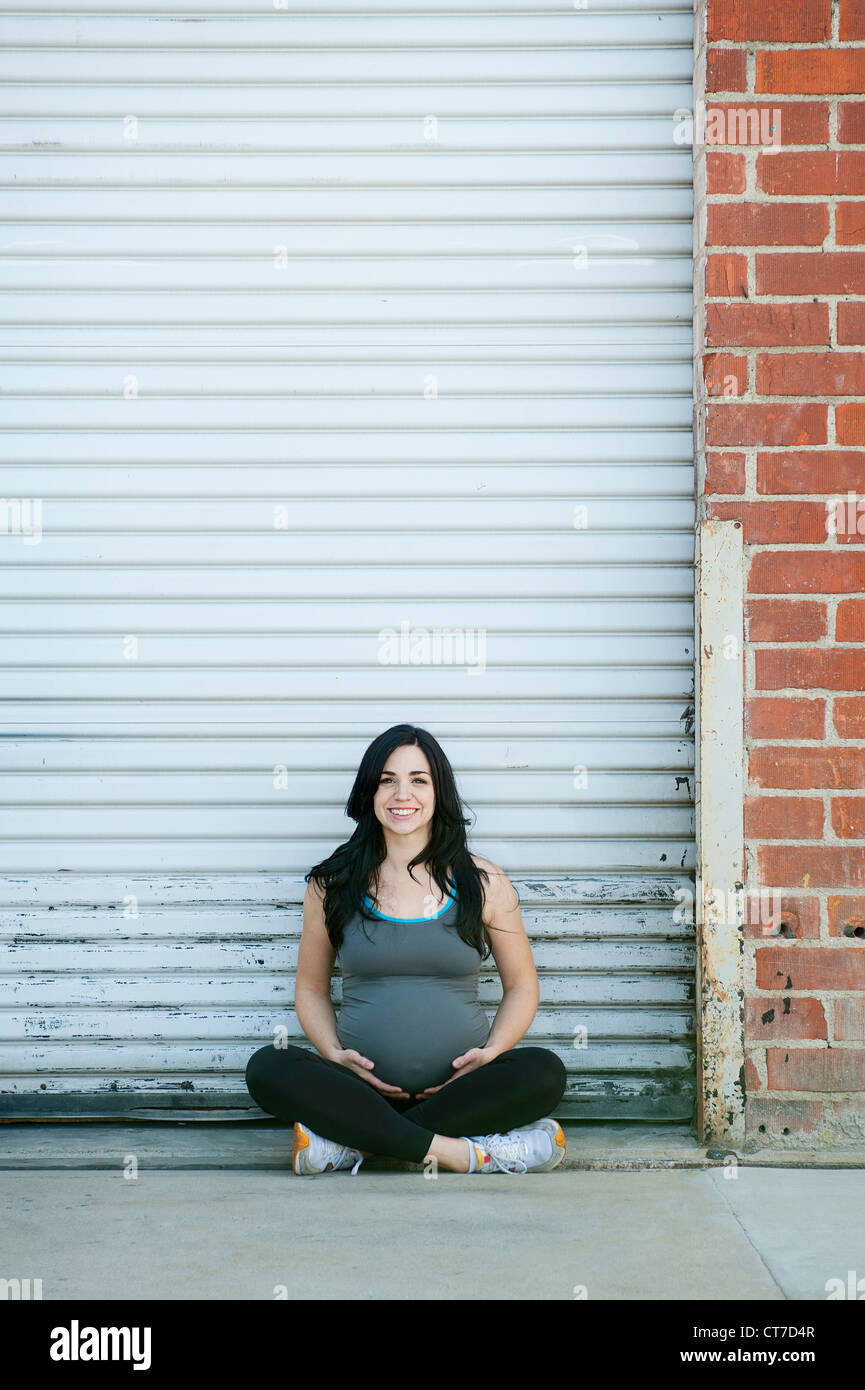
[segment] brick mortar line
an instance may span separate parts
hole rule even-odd
[[[833,787],[769,787],[759,783],[752,786],[745,794],[746,801],[823,801],[833,795],[838,801],[854,801],[862,798],[862,788],[848,787],[841,792]],[[752,845],[791,845],[795,848],[810,849],[815,845],[815,840],[806,840],[799,835],[744,835]],[[837,841],[836,848],[865,849],[865,834]]]
[[[823,195],[786,193],[780,194],[770,194],[759,188],[753,196],[745,198],[743,194],[720,192],[706,193],[706,207],[723,206],[770,208],[778,209],[814,206],[834,210],[839,203],[865,206],[865,195],[837,193]],[[812,243],[792,243],[766,244],[769,250],[782,252],[786,249],[793,251],[800,249],[807,252],[817,252],[824,248],[823,242]],[[864,243],[835,243],[833,248],[844,254],[856,252]],[[715,246],[727,247],[728,243],[706,243],[706,250],[710,251]],[[745,243],[750,247],[754,243]]]
[[[705,149],[707,153],[717,153],[734,156],[751,151],[773,157],[786,153],[842,154],[846,153],[857,154],[862,153],[865,141],[848,141],[833,143],[831,136],[829,141],[784,142],[778,146],[764,145],[760,142],[742,141],[733,143],[711,142],[703,142],[700,147]],[[838,196],[853,199],[860,198],[864,195],[840,191],[827,196]],[[775,198],[805,196],[811,195],[784,194],[780,193],[769,194],[767,190],[760,190],[766,192],[766,196]],[[654,148],[651,152],[664,152],[668,147],[663,145]]]
[[[755,559],[754,552],[766,550],[795,553],[802,551],[811,555],[824,555],[828,552],[832,555],[860,555],[865,546],[865,537],[860,546],[858,542],[851,541],[843,545],[830,545],[829,541],[744,541],[745,560]],[[772,589],[748,589],[745,598],[834,599],[854,598],[865,593],[865,589],[834,589],[826,594],[808,594],[804,591],[796,591],[792,594],[778,594]],[[776,501],[774,493],[759,493],[758,498],[748,498],[739,492],[728,498],[744,506]],[[813,499],[808,495],[796,495],[794,501],[805,502]],[[802,642],[797,640],[799,646],[809,646],[808,642]],[[795,445],[793,450],[788,449],[781,452],[795,452]],[[706,501],[716,495],[712,491]],[[854,496],[862,496],[861,492]]]
[[[762,1051],[785,1052],[794,1052],[801,1048],[805,1052],[852,1052],[854,1056],[862,1053],[862,1041],[857,1038],[806,1038],[795,1037],[791,1038],[768,1038],[764,1041],[757,1038],[746,1038],[745,1047],[758,1048]],[[862,1095],[856,1087],[848,1091],[831,1091],[819,1094]]]
[[[748,639],[749,645],[756,650],[776,650],[791,653],[813,650],[822,650],[829,651],[840,650],[844,652],[855,650],[862,647],[862,643],[855,641],[836,642],[828,636],[814,638],[809,640],[795,639],[786,642],[782,640],[771,641],[758,639]],[[828,646],[820,647],[820,642],[830,642]],[[857,694],[861,692],[857,686]]]
[[[805,800],[820,801],[823,813],[823,823],[820,834],[809,840],[759,836],[746,837],[751,845],[790,846],[804,848],[825,844],[834,848],[865,848],[865,836],[839,837],[832,823],[832,801],[862,799],[862,789],[844,789],[804,787],[799,789],[775,788],[760,786],[752,791],[748,789],[745,794],[746,800]]]
[[[827,502],[827,500],[839,498],[846,504],[848,490],[859,500],[865,500],[865,490],[858,493],[856,488],[849,488],[842,493],[838,491],[790,492],[759,492],[755,498],[745,498],[744,493],[738,492],[710,492],[708,498],[728,499],[732,502]],[[708,451],[712,453],[740,453],[744,451],[734,445],[724,445]],[[837,540],[832,547],[835,552],[840,553],[851,548],[853,541],[841,546]],[[847,452],[864,455],[865,465],[865,449],[837,450],[833,448],[832,453]],[[790,449],[779,449],[779,458],[791,452],[799,453],[797,444]],[[840,598],[837,594],[817,595],[821,598]],[[865,546],[865,534],[858,532],[862,537],[862,542]],[[759,545],[760,541],[751,541],[749,545]],[[816,450],[820,446],[811,445]]]
[[[771,105],[775,102],[818,105],[822,103],[841,102],[853,105],[863,104],[865,93],[840,93],[836,91],[810,92],[756,92],[752,85],[743,90],[722,89],[706,91],[701,99],[708,110],[713,103],[742,105],[746,99],[753,105]],[[859,46],[865,51],[865,40]],[[708,49],[713,50],[718,45],[712,44]]]
[[[827,1050],[827,1043],[832,1045],[831,1050],[859,1052],[865,1039],[852,1038],[837,1038],[832,1034],[826,1038],[804,1038],[789,1036],[779,1036],[763,1039],[759,1037],[748,1041],[747,1046],[775,1048],[809,1044],[816,1050]],[[824,1006],[836,1002],[831,998],[825,998],[815,993],[797,993],[787,990],[776,990],[772,995],[758,990],[753,998],[754,1002],[771,1005],[783,998],[812,999]],[[862,993],[845,996],[859,1001]]]
[[[827,1026],[827,1038],[805,1038],[797,1036],[783,1036],[772,1038],[747,1038],[744,1046],[763,1052],[767,1050],[794,1050],[800,1047],[804,1050],[843,1052],[858,1054],[862,1052],[865,1039],[853,1038],[840,1038],[835,1036],[836,1017],[834,1007],[835,999],[810,995],[805,997],[812,998],[824,1007],[824,1015]],[[762,1002],[779,997],[759,994],[754,997]],[[845,1095],[862,1093],[855,1091],[839,1093]],[[782,997],[788,997],[791,992],[783,990]],[[850,997],[861,999],[861,994]]]
[[[781,456],[792,453],[818,454],[827,452],[828,446],[824,444],[763,445],[726,444],[707,446],[707,452],[716,453],[741,453],[748,449],[755,449],[760,453]],[[861,455],[865,458],[865,445],[836,445],[829,452],[845,455]],[[761,494],[760,497],[772,498],[775,494]],[[806,497],[810,494],[795,494]],[[712,397],[707,397],[706,402],[710,401]]]
[[[859,1041],[860,1045],[865,1042],[865,1038],[860,1040],[852,1039],[841,1039],[836,1036],[836,1027],[837,1019],[835,1006],[837,1001],[831,997],[819,1000],[823,1008],[827,1031],[827,1037],[835,1043],[854,1042]]]
[[[839,198],[854,202],[863,200],[864,194],[839,190],[823,194],[813,193],[798,193],[790,191],[776,192],[757,186],[755,196],[749,197],[748,202],[758,201],[769,204],[789,201],[809,199],[821,205],[825,199]],[[865,151],[865,146],[861,142],[855,145],[847,143],[831,149],[825,144],[783,145],[779,153],[802,154],[821,154],[836,155],[846,153],[859,155]],[[747,152],[765,153],[765,147],[754,145],[744,145],[732,146],[712,145],[706,147],[707,152],[735,156],[745,156]],[[719,192],[708,193],[710,198],[726,198],[734,202],[741,199],[741,194]]]
[[[840,124],[839,115],[839,102],[844,99],[841,97],[836,97],[829,101],[828,117],[829,135],[829,143],[830,147],[836,147],[840,144],[839,129]]]
[[[806,541],[744,542],[746,560],[754,558],[748,551],[762,553],[768,551],[780,553],[788,552],[795,553],[802,551],[809,554],[822,554],[843,555],[850,550],[855,557],[865,550],[865,538],[863,544],[849,543],[845,545],[831,547],[826,543]],[[818,600],[827,596],[822,594],[810,595],[803,592],[775,594],[772,590],[748,590],[745,599],[760,596],[783,598],[810,598]],[[831,597],[856,597],[865,593],[865,589],[856,590],[831,591]],[[734,500],[745,503],[749,500],[739,493]],[[761,494],[755,501],[761,501],[765,495]],[[806,641],[798,645],[810,645]],[[797,500],[803,500],[800,496]]]
[[[855,1055],[863,1053],[863,1045],[861,1040],[843,1040],[830,1037],[813,1039],[797,1037],[761,1040],[757,1039],[746,1039],[745,1047],[764,1052],[769,1050],[780,1051],[807,1050],[817,1052],[850,1052]],[[856,1087],[849,1090],[834,1092],[821,1092],[817,1094],[840,1095],[845,1096],[862,1094]]]
[[[760,208],[787,209],[802,207],[826,207],[828,211],[835,211],[840,202],[847,205],[865,206],[865,194],[855,194],[843,192],[826,194],[770,193],[757,187],[753,192],[738,193],[718,192],[706,193],[706,207],[731,206],[748,209],[754,207]],[[822,242],[766,244],[770,251],[799,250],[814,252],[827,249],[836,250],[842,254],[855,253],[864,244],[860,242],[835,243],[828,249],[824,244],[829,234],[828,230]],[[719,246],[727,247],[727,243],[706,242],[706,250]]]
[[[737,501],[750,501],[771,503],[777,501],[793,501],[802,502],[834,499],[840,493],[832,492],[815,492],[804,493],[761,493],[754,499],[744,498],[743,494],[708,494],[712,497],[725,498]],[[841,546],[837,542],[830,548],[839,553],[843,550],[849,549],[850,545]],[[855,489],[850,489],[856,498],[865,500],[865,490],[857,493]],[[839,598],[837,594],[818,596],[822,598]],[[842,498],[846,503],[846,492]],[[863,535],[863,544],[865,544],[865,535]],[[734,448],[730,452],[738,452]]]
[[[841,343],[838,350],[824,343],[809,344],[787,347],[780,343],[763,347],[761,343],[742,343],[738,345],[734,342],[721,347],[706,347],[702,353],[703,357],[744,357],[757,362],[757,353],[765,353],[773,357],[835,357],[839,356],[856,357],[865,356],[865,346],[858,350],[858,343]],[[865,385],[861,392],[847,391],[844,395],[830,396],[825,393],[806,396],[798,392],[789,394],[753,391],[756,400],[775,400],[780,403],[785,400],[803,406],[839,403],[843,406],[865,402]],[[741,404],[745,396],[752,392],[742,392],[737,396],[730,396],[722,391],[706,391],[706,400],[727,400],[735,404]],[[6,400],[10,399],[11,393],[6,393]]]
[[[848,787],[841,791],[833,787],[766,787],[761,783],[751,791],[744,792],[746,801],[818,801],[822,803],[833,797],[837,801],[862,801],[862,788]],[[815,844],[822,844],[820,838],[805,840],[799,835],[745,835],[745,839],[756,845],[793,845],[798,848],[808,848]],[[865,835],[856,835],[837,841],[839,845],[853,849],[865,849]]]
[[[810,896],[818,902],[818,935],[814,937],[795,937],[796,946],[810,945],[823,947],[852,946],[861,939],[829,934],[829,897],[849,897],[855,901],[862,895],[854,892],[844,893],[827,886],[822,886],[811,891]],[[750,934],[743,936],[744,944],[761,950],[768,946],[792,944],[793,939],[777,937],[767,938]],[[781,892],[782,897],[795,899],[803,894],[802,886],[798,885]],[[855,998],[861,998],[861,991],[834,991]],[[785,885],[775,885],[779,889],[784,890]],[[748,842],[752,850],[754,844]],[[756,957],[754,961],[756,969]]]
[[[793,698],[811,698],[826,695],[826,687],[785,687],[781,688],[751,687],[755,693],[755,697],[788,699]],[[857,751],[865,748],[865,744],[860,740],[848,740],[840,744],[830,743],[825,738],[816,746],[825,747],[828,751],[837,749],[841,751]],[[861,697],[862,693],[858,688],[852,691],[833,690],[831,695],[843,698]],[[773,746],[776,740],[761,740],[764,745]],[[755,654],[752,644],[748,643],[749,655]],[[849,788],[851,792],[856,788]]]
[[[861,1098],[862,1092],[858,1090],[838,1091],[795,1090],[778,1087],[769,1087],[758,1066],[757,1070],[762,1083],[760,1090],[747,1093],[755,1097],[787,1100],[794,1102],[848,1101]],[[756,1055],[749,1057],[754,1065],[758,1056],[765,1062],[765,1049],[758,1043],[745,1042],[746,1050],[753,1047]],[[796,1050],[781,1043],[776,1050]],[[839,1152],[837,1148],[832,1148],[831,1153]],[[827,1148],[826,1153],[828,1158],[830,1152]]]
[[[828,230],[826,239],[838,251],[838,224],[837,220],[838,208],[837,200],[831,199],[828,206]],[[830,308],[830,343],[837,340],[837,302],[834,309]]]
[[[828,911],[828,901],[829,897],[848,898],[856,902],[865,897],[865,887],[851,887],[847,885],[816,885],[805,888],[801,882],[792,885],[778,884],[750,884],[753,890],[769,891],[775,889],[784,898],[800,898],[805,895],[820,903],[825,903]],[[828,933],[828,915],[826,922],[827,932],[817,937],[786,938],[780,937],[764,938],[750,935],[744,938],[746,942],[759,948],[775,945],[792,945],[794,941],[797,947],[812,946],[845,946],[851,949],[865,949],[865,944],[861,938]],[[746,843],[752,848],[772,843],[765,841],[757,841],[749,839]],[[813,848],[813,842],[802,843],[801,848]],[[853,992],[855,997],[862,997],[862,990]],[[846,991],[832,991],[839,994]]]
[[[797,308],[814,303],[832,308],[840,303],[865,304],[865,286],[862,291],[841,291],[825,292],[816,296],[811,292],[776,294],[759,294],[754,290],[750,296],[704,296],[705,305],[718,304],[734,307],[784,307]],[[762,249],[739,245],[734,247],[719,246],[707,254],[738,254],[748,257],[766,253]],[[773,346],[792,351],[796,346],[751,344],[743,345],[768,351]],[[803,345],[810,351],[828,351],[830,345],[825,343]],[[816,256],[825,254],[824,250],[818,247],[806,248]],[[865,273],[865,244],[859,252],[863,259],[863,273]],[[790,254],[804,254],[801,250],[793,247]],[[848,344],[851,351],[862,345]],[[749,266],[749,271],[753,272],[755,267]]]
[[[753,199],[758,190],[757,171],[757,147],[747,146],[738,151],[738,157],[743,158],[745,170],[745,199]],[[713,196],[709,193],[709,197]]]
[[[847,40],[837,39],[796,41],[792,39],[782,40],[766,40],[753,38],[737,40],[707,38],[705,47],[708,52],[717,51],[745,52],[748,56],[756,58],[757,52],[768,51],[777,51],[798,54],[835,52],[865,52],[865,39]]]
[[[865,547],[865,536],[862,543],[830,544],[829,540],[822,542],[801,541],[745,542],[746,560],[751,560],[764,551],[798,553],[827,553],[833,556],[846,556],[849,551],[855,556],[860,554]],[[807,601],[839,601],[846,598],[856,598],[865,595],[865,587],[860,589],[833,591],[826,593],[811,593],[807,591],[779,592],[771,590],[747,590],[746,601],[751,598],[759,597]],[[775,500],[762,494],[756,499],[750,499],[743,494],[713,494],[706,495],[707,506],[713,498],[722,501],[734,501],[744,506],[757,505],[764,500],[770,501]],[[800,639],[791,639],[789,646],[809,646],[813,643]],[[841,647],[855,646],[857,639],[850,639],[837,643]],[[802,502],[801,496],[794,499]]]
[[[750,802],[772,799],[777,800],[825,799],[839,794],[833,789],[824,787],[806,787],[798,789],[768,787],[749,779],[749,785],[745,792],[745,801]],[[805,745],[804,751],[810,751],[815,748],[821,749],[824,745],[805,740],[785,743],[749,740],[746,753],[764,751],[797,752]],[[821,841],[781,840],[748,835],[745,840],[750,846],[767,845],[784,845],[805,848],[810,848]],[[861,838],[856,841],[841,840],[834,843],[834,847],[864,848]],[[865,887],[861,890],[849,887],[849,892],[854,896],[865,896]],[[851,797],[857,796],[856,789],[849,789]],[[767,889],[772,885],[762,885]]]
[[[731,105],[740,107],[744,105],[758,105],[768,107],[780,103],[792,106],[819,106],[834,102],[845,102],[852,105],[862,105],[865,93],[841,93],[837,92],[809,93],[786,92],[780,93],[755,93],[752,88],[745,91],[734,91],[727,89],[719,90],[706,94],[701,98],[708,112],[714,105],[721,106]],[[862,45],[865,50],[865,40]]]
[[[842,547],[814,542],[745,542],[745,558],[748,563],[764,552],[797,555],[801,552],[809,554],[830,554],[834,556],[843,556],[850,550],[855,556],[860,554],[865,545],[861,546],[852,543]],[[823,601],[862,598],[865,594],[865,588],[834,591],[829,594],[813,593],[802,591],[746,590],[745,601],[756,598],[767,598],[796,601]],[[789,643],[772,644],[754,643],[754,645],[780,645],[786,650],[813,646],[819,639],[812,640],[792,639]],[[728,499],[747,505],[749,500],[740,493]],[[858,645],[855,640],[836,643],[844,650]],[[716,495],[708,494],[707,503]]]
[[[837,348],[827,343],[806,344],[746,343],[733,338],[730,342],[708,344],[694,356],[703,359],[719,355],[740,356],[759,353],[786,357],[796,355],[821,355],[828,358],[839,354],[854,357],[865,355],[865,344],[840,344]],[[854,403],[865,399],[865,389],[862,393],[848,392],[842,396],[819,392],[809,395],[799,393],[787,395],[775,393],[779,401],[794,401],[800,403]],[[724,307],[768,307],[759,302],[743,300],[713,299],[705,301],[708,306],[720,303]],[[721,392],[712,392],[705,390],[706,402],[716,400],[741,401],[742,396],[732,397]],[[786,447],[772,444],[757,446],[744,444],[721,446],[741,451],[750,447],[769,448]],[[863,450],[864,444],[839,446],[854,452]],[[800,448],[821,446],[803,443]],[[841,299],[841,303],[854,302]],[[775,307],[788,307],[785,303]],[[769,399],[768,394],[759,399]],[[855,302],[865,304],[864,300]]]
[[[771,1050],[776,1051],[808,1050],[818,1052],[849,1052],[861,1054],[864,1041],[836,1039],[829,1030],[829,1019],[827,1015],[827,1038],[782,1037],[762,1041],[758,1039],[746,1039],[746,1049],[750,1048],[764,1052]],[[824,1093],[819,1094],[857,1095],[862,1093],[854,1088],[849,1091]]]
[[[830,122],[829,140],[785,141],[775,144],[748,140],[732,142],[712,141],[707,140],[700,143],[700,148],[705,148],[707,152],[715,152],[734,155],[753,151],[774,158],[785,153],[805,153],[826,154],[861,153],[865,140],[851,141],[833,141]],[[827,115],[837,114],[837,110],[833,103],[829,103],[830,109]],[[663,151],[667,149],[666,145],[653,146],[653,152]],[[737,108],[746,111],[753,108],[748,104],[742,104]],[[730,103],[719,104],[717,109],[722,110]],[[861,195],[847,194],[842,196],[856,197]],[[865,107],[865,99],[861,104]]]

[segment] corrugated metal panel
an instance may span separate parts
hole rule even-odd
[[[687,0],[594,0],[586,11],[552,0],[344,0],[265,11],[251,0],[183,0],[180,6],[97,0],[82,13],[60,0],[48,11],[0,0],[0,182],[4,186],[0,260],[0,494],[41,501],[41,535],[0,534],[4,767],[0,788],[5,986],[0,1014],[2,1113],[107,1113],[132,1107],[249,1105],[242,1078],[247,1056],[281,1024],[300,1037],[291,1006],[304,871],[348,833],[342,807],[363,748],[384,726],[410,719],[441,738],[478,819],[473,848],[503,865],[519,888],[541,980],[541,1007],[526,1040],[554,1047],[569,1064],[569,1115],[688,1119],[694,1100],[693,928],[674,919],[677,893],[693,885],[693,514],[691,444],[691,158],[673,142],[673,112],[691,103],[691,12]],[[402,625],[485,633],[484,674],[453,664],[383,666],[378,633]],[[482,998],[492,1018],[501,989],[494,969],[482,971]]]

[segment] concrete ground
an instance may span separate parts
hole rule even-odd
[[[347,1171],[300,1179],[290,1171],[290,1128],[275,1124],[198,1124],[0,1124],[0,1277],[42,1279],[42,1299],[273,1299],[283,1292],[292,1300],[617,1300],[826,1300],[828,1280],[865,1279],[865,1155],[829,1157],[761,1154],[713,1159],[679,1126],[568,1125],[568,1164],[548,1174],[425,1175],[422,1167],[369,1159],[354,1177]]]

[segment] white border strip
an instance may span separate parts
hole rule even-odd
[[[697,525],[695,628],[697,671],[695,699],[695,797],[697,860],[697,1004],[698,1130],[701,1140],[744,1141],[744,991],[742,918],[744,893],[744,553],[742,525],[738,521],[714,519]]]

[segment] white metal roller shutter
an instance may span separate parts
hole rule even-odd
[[[55,0],[50,7],[1,3],[0,489],[8,507],[0,547],[2,609],[4,958],[0,1037],[3,1114],[246,1105],[246,1059],[281,1023],[300,1036],[291,1006],[304,871],[350,832],[341,810],[363,747],[385,726],[409,719],[440,737],[478,820],[472,847],[501,864],[519,887],[541,981],[541,1007],[526,1040],[555,1047],[570,1068],[565,1115],[688,1119],[694,1095],[693,935],[672,913],[693,875],[690,151],[673,143],[673,111],[690,104],[692,17],[686,0],[594,0],[586,11],[560,0],[347,0],[270,9],[247,0],[183,0],[169,12],[132,0],[93,0],[84,11]],[[402,625],[485,634],[485,673],[450,664],[383,666],[378,633]],[[495,969],[482,971],[482,997],[492,1016],[501,993]]]

